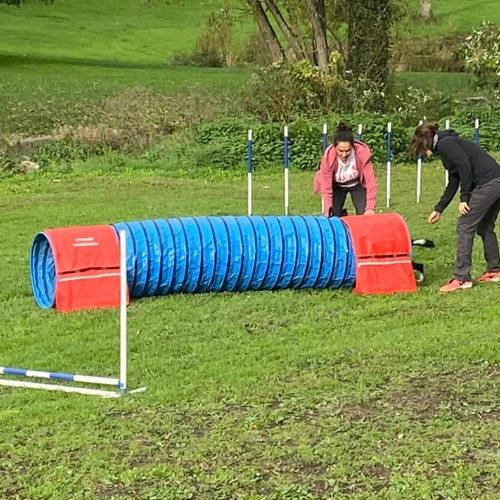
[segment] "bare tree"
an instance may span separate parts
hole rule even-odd
[[[260,0],[247,0],[252,12],[255,21],[266,45],[270,53],[273,62],[283,61],[285,59],[285,55],[283,49],[274,29],[271,24],[263,7]]]
[[[329,50],[327,38],[327,29],[325,15],[325,4],[324,0],[306,0],[308,17],[312,28],[312,34],[315,51],[315,60],[318,67],[322,68],[326,68],[328,65],[330,51]]]
[[[255,21],[274,62],[283,61],[294,62],[305,59],[322,70],[329,71],[332,50],[338,50],[354,85],[359,86],[361,91],[365,88],[372,88],[383,91],[387,83],[391,29],[397,7],[397,0],[243,0],[250,8]],[[279,37],[274,30],[273,26],[279,31]]]
[[[293,63],[294,62],[305,59],[307,55],[305,47],[301,36],[297,29],[291,24],[289,24],[278,7],[274,0],[265,0],[265,3],[269,11],[274,18],[278,26],[281,30],[291,50]]]

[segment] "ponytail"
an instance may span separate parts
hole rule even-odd
[[[341,142],[348,142],[352,147],[354,144],[354,138],[352,128],[343,122],[340,122],[338,125],[333,137],[333,145],[335,146]]]

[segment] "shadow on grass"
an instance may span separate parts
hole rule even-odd
[[[159,64],[145,63],[130,62],[114,60],[88,59],[61,57],[54,57],[31,55],[24,55],[4,53],[0,52],[0,67],[10,67],[20,65],[44,65],[48,64],[91,67],[101,67],[121,69],[167,69],[169,66],[163,63]]]

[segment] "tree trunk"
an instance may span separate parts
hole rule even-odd
[[[315,60],[318,67],[323,69],[327,68],[329,59],[329,49],[327,39],[327,30],[325,16],[325,5],[324,0],[306,0],[308,12],[309,20],[311,24],[315,48]]]
[[[390,32],[392,16],[391,0],[351,0],[348,13],[348,35],[347,58],[347,69],[350,73],[354,84],[361,90],[371,90],[384,91],[387,83],[390,42]],[[374,106],[378,105],[374,100]]]
[[[420,16],[422,19],[427,21],[431,19],[432,15],[432,0],[420,0]]]
[[[278,26],[281,30],[292,52],[294,61],[292,62],[296,62],[307,57],[303,42],[299,34],[293,30],[293,29],[286,21],[274,0],[265,0],[267,7],[273,16]]]
[[[273,62],[282,62],[285,58],[284,51],[272,26],[261,4],[260,0],[248,0],[248,3],[251,9],[254,18],[265,43],[270,53]]]

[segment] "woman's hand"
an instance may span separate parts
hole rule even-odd
[[[374,215],[375,213],[376,212],[372,209],[369,209],[365,210],[365,211],[363,215]]]
[[[436,211],[433,211],[430,215],[427,222],[430,224],[434,224],[437,223],[440,217],[440,213]]]
[[[461,215],[465,215],[469,212],[470,208],[467,202],[461,202],[460,201],[458,210]]]

